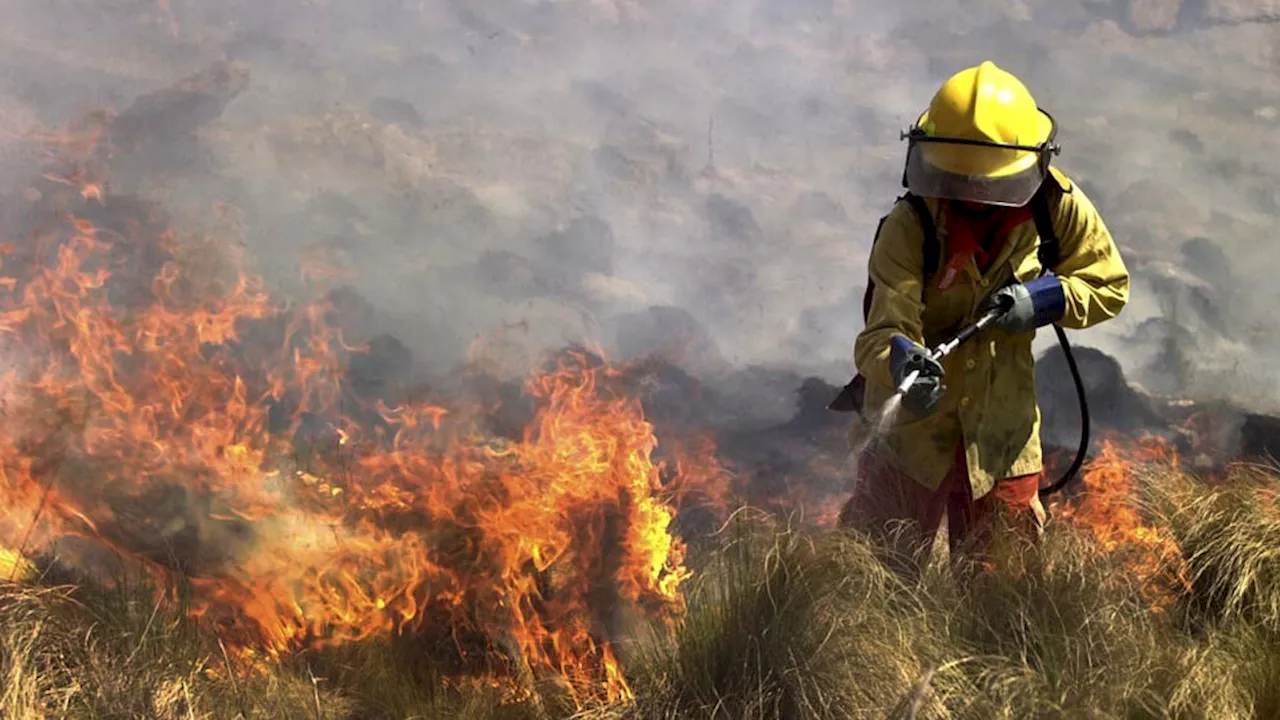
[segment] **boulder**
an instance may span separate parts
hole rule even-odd
[[[1111,432],[1128,433],[1167,426],[1166,420],[1151,399],[1130,385],[1119,362],[1102,351],[1088,347],[1073,347],[1072,351],[1083,382],[1090,418],[1091,434],[1095,439],[1101,434]],[[1037,393],[1042,415],[1041,439],[1046,445],[1074,448],[1079,444],[1081,423],[1080,408],[1076,387],[1061,346],[1055,346],[1036,361],[1035,372]]]

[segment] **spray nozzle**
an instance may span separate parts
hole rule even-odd
[[[984,328],[1009,311],[1012,307],[1014,302],[1012,297],[1002,295],[996,298],[996,306],[987,312],[974,323],[966,327],[949,340],[940,344],[928,353],[928,358],[934,361],[940,361],[949,354],[957,347],[971,338]],[[922,372],[917,368],[906,376],[896,390],[897,394],[904,394],[912,388]]]

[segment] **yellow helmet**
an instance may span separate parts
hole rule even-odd
[[[1051,116],[1039,108],[1032,94],[1018,78],[987,60],[977,66],[963,69],[944,82],[914,127],[903,136],[910,141],[904,183],[916,195],[1020,207],[1030,200],[1047,175],[1050,155],[1059,151],[1054,141],[1057,129]]]

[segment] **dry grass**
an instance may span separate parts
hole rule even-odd
[[[0,590],[0,666],[3,670],[3,705],[5,718],[145,718],[181,719],[223,717],[311,719],[350,717],[351,703],[322,690],[318,709],[315,689],[304,678],[288,673],[236,678],[230,683],[224,666],[185,619],[144,599],[150,596],[134,587],[108,591],[63,585],[34,588],[9,585]]]
[[[480,684],[471,689],[446,691],[430,665],[412,662],[407,652],[382,642],[299,658],[265,672],[231,672],[234,662],[213,639],[202,635],[178,608],[166,609],[151,602],[151,593],[142,587],[119,586],[109,591],[81,583],[35,587],[0,584],[0,704],[5,718],[150,718],[181,720],[200,718],[247,718],[317,720],[344,718],[398,718],[519,719],[537,717],[528,705],[503,706],[501,690]]]
[[[1143,512],[1153,530],[1171,535],[1181,549],[1189,583],[1169,611],[1156,609],[1122,556],[1104,551],[1076,526],[1055,522],[1038,545],[997,548],[993,570],[958,576],[934,566],[910,587],[886,571],[862,541],[838,535],[805,536],[761,521],[737,529],[710,567],[692,583],[690,616],[673,637],[657,640],[633,667],[640,700],[624,714],[637,718],[713,717],[718,718],[1053,718],[1261,718],[1280,717],[1280,521],[1275,477],[1262,472],[1238,473],[1223,486],[1212,488],[1163,468],[1142,475]]]
[[[866,542],[839,534],[800,532],[767,517],[741,515],[717,536],[700,541],[698,574],[689,586],[689,614],[672,633],[655,631],[619,644],[637,697],[626,705],[577,711],[578,717],[642,720],[664,718],[1280,718],[1280,513],[1274,476],[1240,471],[1223,486],[1209,487],[1177,474],[1152,471],[1143,476],[1145,512],[1155,527],[1174,536],[1181,547],[1190,582],[1170,611],[1154,611],[1126,566],[1068,523],[1055,523],[1038,546],[1000,548],[992,571],[968,573],[964,582],[936,563],[910,583],[886,569]],[[539,702],[511,702],[509,691],[488,683],[447,682],[429,647],[408,638],[308,654],[265,674],[228,677],[218,647],[184,620],[180,609],[156,608],[138,588],[102,589],[47,580],[43,585],[4,585],[0,590],[4,717],[151,718],[567,718],[576,714],[552,682],[539,693]]]

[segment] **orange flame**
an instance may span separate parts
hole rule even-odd
[[[8,512],[0,525],[0,541],[38,551],[69,535],[95,540],[163,579],[185,573],[195,593],[194,615],[245,658],[275,657],[307,647],[358,641],[398,633],[433,633],[454,638],[463,656],[475,651],[567,679],[572,687],[616,699],[631,694],[609,640],[619,607],[669,619],[681,610],[684,544],[670,532],[678,495],[722,477],[710,445],[680,457],[673,472],[653,457],[657,439],[638,402],[610,389],[618,369],[573,355],[526,383],[539,411],[519,440],[498,439],[484,430],[484,414],[427,402],[394,406],[353,397],[343,378],[352,349],[329,322],[332,308],[320,301],[289,311],[272,301],[260,280],[246,273],[229,245],[208,238],[180,243],[169,233],[123,235],[69,214],[25,241],[0,270],[0,348],[10,367],[0,379],[0,398],[11,411],[0,418],[0,492]],[[306,463],[291,462],[291,439],[318,438]],[[111,195],[82,184],[78,195],[111,204]],[[133,262],[147,253],[165,259],[152,271]]]
[[[1146,438],[1126,448],[1111,439],[1103,441],[1101,453],[1084,467],[1082,481],[1085,489],[1080,498],[1061,509],[1063,518],[1087,530],[1106,551],[1118,556],[1132,576],[1139,579],[1144,596],[1156,611],[1166,610],[1179,590],[1189,587],[1189,579],[1180,546],[1168,530],[1149,523],[1139,512],[1139,488],[1135,481],[1135,467],[1144,464],[1177,465],[1177,455],[1168,443],[1157,438]]]

